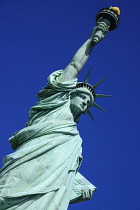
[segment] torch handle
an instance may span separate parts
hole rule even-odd
[[[110,23],[108,20],[102,18],[98,20],[96,24],[96,27],[94,28],[92,36],[93,36],[92,39],[94,43],[98,43],[99,42],[106,36],[108,31],[109,31]]]

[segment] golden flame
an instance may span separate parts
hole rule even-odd
[[[111,9],[115,12],[116,12],[117,15],[120,15],[120,9],[117,7],[111,7],[113,6],[109,7],[109,9]]]

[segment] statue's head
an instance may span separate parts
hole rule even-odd
[[[73,114],[76,122],[79,118],[81,114],[85,114],[93,104],[95,98],[94,97],[92,94],[87,88],[83,87],[84,88],[80,88],[74,89],[75,90],[71,91],[71,94],[70,107]]]
[[[97,97],[107,97],[111,96],[109,95],[96,94],[95,92],[95,88],[101,84],[106,78],[102,80],[94,85],[93,86],[88,83],[88,80],[90,71],[89,71],[84,81],[84,82],[77,83],[76,87],[71,91],[71,98],[70,105],[71,111],[74,117],[75,122],[78,122],[79,120],[80,115],[83,114],[88,113],[92,119],[94,119],[89,109],[91,106],[95,106],[95,107],[100,109],[104,111],[105,110],[95,103],[96,96]]]

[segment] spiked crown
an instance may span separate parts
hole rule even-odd
[[[85,82],[81,82],[77,83],[76,87],[75,88],[75,89],[82,88],[87,88],[90,92],[92,95],[94,99],[93,104],[92,102],[92,106],[93,106],[101,110],[105,111],[104,109],[97,104],[95,103],[95,99],[98,97],[111,97],[111,95],[97,94],[95,92],[96,87],[97,87],[109,77],[107,77],[105,78],[93,85],[93,86],[88,83],[89,78],[91,69],[91,66],[88,72],[84,81]],[[94,118],[92,114],[88,108],[87,112],[92,119],[94,120]]]

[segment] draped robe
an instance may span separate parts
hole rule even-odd
[[[50,75],[48,79],[48,85],[39,92],[38,95],[39,102],[30,109],[29,116],[30,117],[25,128],[15,133],[9,140],[13,149],[16,151],[4,158],[4,165],[0,172],[0,210],[15,210],[13,209],[21,210],[38,210],[66,210],[70,201],[72,201],[72,193],[75,183],[78,185],[80,181],[76,183],[76,177],[82,180],[83,178],[78,172],[79,167],[82,159],[81,153],[82,149],[81,148],[82,140],[77,129],[76,124],[73,119],[73,116],[70,110],[70,92],[76,85],[77,79],[71,81],[60,83],[58,78],[62,74],[62,70],[59,70]],[[75,191],[77,196],[79,194]]]

